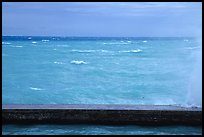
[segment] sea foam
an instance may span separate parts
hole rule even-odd
[[[42,42],[49,42],[49,40],[42,40]]]
[[[139,49],[135,50],[130,50],[124,51],[120,51],[118,52],[127,53],[137,53],[143,51]]]
[[[54,64],[66,64],[62,62],[59,62],[55,61]]]
[[[73,64],[78,64],[76,65],[83,64],[87,64],[87,62],[83,61],[72,60],[70,63]]]
[[[102,52],[110,52],[112,51],[104,50],[100,49],[102,50],[78,50],[72,49],[74,50],[70,50],[73,52],[84,53],[89,53]]]
[[[12,46],[10,47],[18,48],[22,48],[24,46]]]
[[[85,53],[87,53],[95,52],[95,50],[76,50],[74,49],[70,51],[74,52]]]
[[[185,49],[189,50],[201,48],[199,46],[197,47],[186,47]]]
[[[31,90],[42,90],[44,89],[38,88],[30,87]]]
[[[12,43],[6,42],[2,42],[3,45],[10,45]]]
[[[126,45],[131,43],[129,42],[111,42],[107,43],[102,43],[105,45]]]

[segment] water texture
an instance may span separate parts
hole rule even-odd
[[[178,105],[186,105],[189,91],[189,87],[197,58],[195,55],[200,49],[199,45],[194,38],[113,38],[65,37],[24,37],[4,36],[2,43],[2,63],[3,84],[2,88],[3,92],[3,104],[133,104]]]

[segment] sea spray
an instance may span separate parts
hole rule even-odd
[[[194,67],[194,70],[192,70],[192,73],[190,77],[190,82],[188,91],[187,96],[187,105],[190,106],[197,106],[202,107],[202,46],[201,41],[200,46],[200,47],[198,51],[194,53],[196,54],[194,55],[196,59]]]

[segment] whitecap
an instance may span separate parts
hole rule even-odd
[[[58,47],[69,47],[69,45],[55,45]]]
[[[54,64],[66,64],[62,62],[59,62],[55,61]]]
[[[87,64],[87,62],[83,61],[72,60],[70,63],[73,64],[78,64],[76,65],[83,64]]]
[[[119,43],[122,45],[126,45],[131,43]]]
[[[189,50],[201,48],[199,47],[186,47],[185,49]]]
[[[42,42],[49,42],[49,40],[42,40]]]
[[[186,104],[188,103],[184,104],[180,104],[179,106],[183,107],[192,108],[202,108],[202,105],[190,104]]]
[[[106,53],[111,51],[105,50],[100,50],[100,51]]]
[[[31,90],[42,90],[44,89],[38,88],[30,87]]]
[[[145,43],[148,41],[145,41],[147,40],[143,41]]]
[[[130,50],[124,51],[120,51],[118,52],[129,53],[135,53],[143,51],[139,49],[135,50]]]
[[[70,51],[74,52],[85,53],[87,53],[95,52],[95,50],[76,50],[74,49]]]
[[[105,50],[100,49],[102,50],[78,50],[72,49],[74,50],[70,50],[73,52],[84,53],[90,53],[99,52],[103,52],[106,53],[111,51]]]
[[[10,45],[12,43],[6,42],[2,42],[2,44],[6,45]]]
[[[102,43],[105,45],[126,45],[131,43],[122,42],[118,43],[120,42],[111,42],[109,43]]]
[[[27,38],[30,40],[33,38],[31,37]]]
[[[22,48],[24,46],[10,46],[13,47],[18,48]]]
[[[38,42],[33,41],[32,44],[36,44]]]

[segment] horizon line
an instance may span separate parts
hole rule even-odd
[[[2,35],[2,37],[4,37],[9,36],[9,37],[13,36],[16,37],[14,36],[21,37],[94,37],[92,38],[99,37],[106,37],[106,38],[110,37],[110,38],[114,37],[118,38],[116,37],[121,38],[123,37],[136,38],[149,37],[154,38],[158,38],[156,37],[163,38],[169,38],[170,37],[175,38],[182,37],[180,38],[185,37],[191,37],[192,38],[196,36],[62,36],[56,35],[52,36],[46,35]]]

